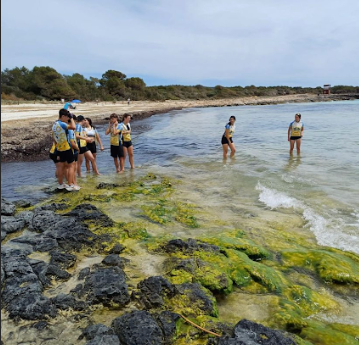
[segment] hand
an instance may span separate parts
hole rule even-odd
[[[103,146],[99,149],[102,151],[104,151],[104,147]]]

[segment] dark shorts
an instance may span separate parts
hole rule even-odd
[[[58,151],[58,155],[60,158],[60,162],[68,162],[66,163],[70,164],[74,162],[74,155],[72,149],[70,149],[66,151]]]
[[[74,161],[77,162],[78,160],[78,151],[74,152]]]
[[[228,139],[224,136],[222,136],[222,140],[221,141],[222,145],[227,144],[228,146],[229,142],[228,144]],[[233,142],[233,140],[231,136],[230,141],[232,144]]]
[[[300,136],[292,136],[291,135],[290,140],[297,140],[303,138]]]
[[[111,145],[111,156],[114,158],[120,157],[120,158],[124,157],[123,146],[121,145],[117,146]]]
[[[86,146],[84,147],[80,147],[80,149],[79,154],[83,154],[87,152],[88,151],[89,151],[88,147]]]
[[[89,151],[90,150],[92,153],[96,153],[97,152],[96,143],[94,142],[90,143],[87,143],[87,147]]]
[[[132,144],[133,146],[132,141],[124,141],[123,144],[124,147],[128,148],[132,146]]]
[[[50,153],[49,156],[52,161],[56,164],[57,163],[61,161],[59,160],[58,159],[58,154],[56,150],[55,153]]]

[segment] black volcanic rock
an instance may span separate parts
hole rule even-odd
[[[163,335],[161,329],[151,314],[146,311],[134,311],[117,318],[112,321],[112,327],[119,338],[121,343],[128,345],[160,345],[164,344]]]

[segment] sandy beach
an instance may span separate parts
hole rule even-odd
[[[48,150],[51,145],[52,140],[50,135],[52,122],[58,118],[58,112],[63,106],[62,102],[45,104],[40,103],[32,104],[6,104],[6,102],[2,102],[1,113],[1,162],[18,161],[29,161],[46,159],[48,156]],[[342,100],[358,98],[359,96],[337,95],[324,95],[302,94],[300,95],[291,95],[267,97],[251,97],[227,99],[205,100],[168,100],[163,102],[141,101],[132,101],[129,106],[126,101],[110,102],[87,102],[78,104],[73,113],[87,117],[91,117],[95,124],[105,123],[112,112],[121,115],[128,113],[132,115],[134,120],[140,119],[161,113],[166,113],[172,110],[178,110],[186,108],[199,107],[216,107],[250,105],[261,105],[285,103],[318,102],[325,101]]]

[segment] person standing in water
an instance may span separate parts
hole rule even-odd
[[[124,161],[126,160],[126,156],[128,155],[131,168],[131,170],[135,168],[134,164],[133,155],[133,145],[131,139],[131,128],[130,124],[131,116],[130,114],[124,114],[123,118],[123,122],[120,125],[122,126],[123,144],[124,157]]]
[[[223,158],[225,159],[227,158],[228,148],[229,147],[231,151],[230,156],[231,158],[234,157],[236,150],[235,146],[233,142],[233,134],[235,130],[235,124],[236,118],[235,116],[231,116],[228,123],[227,123],[225,127],[225,131],[222,137],[221,144],[222,142],[223,152]]]
[[[122,126],[118,122],[118,115],[114,113],[110,115],[110,120],[109,125],[105,133],[106,135],[110,134],[110,145],[111,155],[113,158],[117,173],[122,173],[124,170],[124,155],[122,141]]]
[[[85,118],[84,125],[84,129],[86,133],[88,138],[92,138],[95,140],[92,142],[87,142],[87,147],[91,152],[93,156],[95,161],[96,161],[97,151],[97,142],[98,144],[99,142],[101,151],[105,150],[104,149],[101,139],[98,132],[94,126],[93,128],[92,120],[89,118]],[[86,166],[87,172],[90,172],[90,161],[86,156]],[[93,170],[95,169],[92,166]]]
[[[290,123],[288,130],[288,140],[290,143],[290,154],[293,154],[293,149],[296,144],[297,154],[300,154],[301,142],[303,135],[304,129],[304,125],[301,121],[301,115],[302,114],[298,113],[294,115],[296,116],[294,121]]]
[[[100,175],[100,174],[97,168],[96,162],[91,152],[87,147],[87,143],[95,141],[94,140],[94,138],[89,138],[83,128],[83,127],[85,123],[85,119],[82,115],[78,115],[76,120],[77,120],[76,128],[75,131],[75,135],[78,142],[79,151],[78,155],[77,168],[78,177],[81,177],[81,167],[83,160],[84,157],[88,159],[91,163],[93,168],[93,170],[96,175]]]

